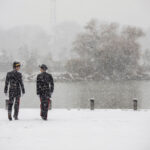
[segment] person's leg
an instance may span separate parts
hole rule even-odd
[[[14,97],[10,96],[9,95],[8,108],[8,119],[11,120],[12,120],[12,108],[14,100]]]
[[[48,109],[52,110],[52,102],[50,98],[48,100],[49,104],[48,102]]]
[[[18,120],[19,107],[20,103],[20,97],[18,95],[15,99],[14,112],[14,119],[17,120]]]
[[[40,108],[41,112],[40,110],[40,116],[42,117],[43,116],[42,107],[42,97],[40,97]]]
[[[42,97],[41,100],[41,113],[42,119],[47,120],[47,116],[49,104],[49,99],[45,97]]]
[[[47,120],[48,109],[49,105],[48,98],[44,103],[44,119]]]
[[[44,96],[40,96],[40,100],[41,104],[40,103],[41,113],[40,114],[43,120],[44,114],[44,107],[45,97]]]

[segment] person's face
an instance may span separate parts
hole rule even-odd
[[[40,70],[41,72],[45,72],[44,71],[41,67]]]
[[[20,66],[16,67],[16,70],[19,71],[20,70]]]

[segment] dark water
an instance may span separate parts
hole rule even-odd
[[[53,107],[56,108],[89,108],[89,101],[90,97],[95,99],[95,104],[96,108],[112,108],[114,109],[119,108],[128,109],[132,108],[133,104],[132,100],[134,99],[132,98],[138,98],[138,102],[139,108],[145,109],[150,108],[150,81],[120,81],[122,82],[102,81],[99,82],[91,81],[88,82],[86,81],[82,82],[72,82],[68,83],[58,82],[55,83],[55,91],[52,98],[53,102]],[[26,93],[22,99],[21,100],[21,107],[28,108],[38,108],[40,104],[39,99],[36,95],[36,89],[35,84],[34,82],[28,83],[30,82],[25,82]],[[3,88],[4,84],[2,81],[0,92],[1,96],[0,101],[0,108],[4,107],[4,101],[6,98],[4,94],[3,93]]]

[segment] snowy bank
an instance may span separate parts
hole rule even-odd
[[[139,111],[135,112],[131,110],[124,111],[120,110],[97,110],[93,111],[87,110],[67,110],[55,109],[49,112],[48,121],[44,121],[40,119],[39,113],[39,109],[21,109],[20,112],[19,121],[11,121],[11,122],[7,120],[7,113],[4,109],[0,109],[0,149],[3,150],[50,150],[48,149],[55,150],[150,150],[150,145],[149,141],[150,137],[150,111]]]

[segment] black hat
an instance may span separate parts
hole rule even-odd
[[[40,65],[39,67],[45,71],[49,68],[44,64]]]
[[[20,67],[21,66],[20,62],[15,61],[13,64],[13,68]]]

